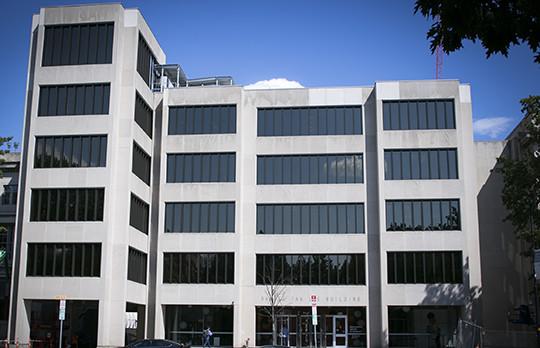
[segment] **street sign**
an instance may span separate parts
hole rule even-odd
[[[317,302],[318,300],[317,295],[313,294],[310,296],[312,307],[312,325],[314,326],[313,335],[314,342],[315,346],[315,348],[317,348],[317,333],[316,335],[317,330],[316,328],[318,324],[317,315]]]
[[[317,326],[318,325],[317,316],[317,308],[316,306],[312,306],[312,324],[313,326]]]
[[[312,306],[312,325],[316,326],[318,325],[317,318],[317,295],[312,294],[310,297]]]
[[[59,320],[61,321],[65,320],[66,301],[65,299],[61,299],[59,305]]]

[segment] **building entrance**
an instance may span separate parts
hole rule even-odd
[[[347,316],[341,315],[334,315],[333,318],[333,346],[336,348],[344,348],[348,346],[347,342],[348,332]]]
[[[288,347],[303,348],[327,348],[366,347],[366,339],[365,307],[322,307],[318,307],[317,326],[312,326],[311,307],[285,307],[276,320],[276,329],[277,345]],[[259,306],[256,311],[256,346],[273,345],[272,320],[265,309]]]

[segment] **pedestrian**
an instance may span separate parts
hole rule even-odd
[[[210,338],[211,338],[213,334],[210,328],[211,327],[207,327],[204,331],[203,329],[203,347],[211,348],[210,347]]]
[[[289,346],[289,330],[287,325],[284,325],[282,328],[281,336],[282,338],[282,345],[285,346]]]

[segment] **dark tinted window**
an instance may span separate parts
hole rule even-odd
[[[361,203],[336,203],[332,204],[257,204],[257,234],[311,234],[328,233],[332,234],[347,233],[364,233],[364,205]]]
[[[107,139],[107,135],[85,135],[83,136],[56,136],[36,137],[34,164],[34,168],[54,168],[77,167],[106,167]],[[90,145],[83,148],[79,145],[83,142]]]
[[[165,218],[165,232],[201,233],[210,232],[234,232],[235,226],[235,202],[183,202],[181,203],[166,203]]]
[[[362,110],[361,106],[315,106],[311,107],[273,108],[258,108],[258,136],[297,136],[320,135],[341,135],[362,134]]]
[[[169,107],[169,126],[168,135],[197,134],[219,134],[236,133],[236,105],[199,105],[195,106],[173,106]]]
[[[459,200],[455,199],[449,200],[392,200],[386,201],[386,231],[434,230],[460,230],[460,209]]]
[[[90,23],[88,24],[74,24],[46,26],[45,30],[42,66],[49,66],[72,65],[89,64],[110,64],[112,61],[112,48],[114,32],[114,23]]]
[[[423,284],[446,283],[463,283],[462,251],[429,251],[427,252],[387,252],[388,283],[393,284]]]
[[[214,284],[234,284],[234,253],[164,253],[163,283],[188,283],[195,284],[199,283]]]
[[[109,114],[110,83],[98,83],[96,84],[74,85],[44,85],[40,86],[38,116],[64,116]]]
[[[59,189],[32,189],[30,221],[103,221],[104,195],[104,188],[70,188],[68,189],[63,188]]]
[[[27,262],[27,276],[69,277],[100,277],[101,253],[101,244],[97,243],[28,243]]]
[[[432,179],[458,179],[457,149],[452,148],[447,149],[410,149],[388,150],[384,150],[385,168],[385,180],[411,180]]]
[[[137,70],[139,74],[143,79],[148,86],[151,87],[151,81],[152,71],[154,67],[157,63],[156,59],[147,43],[144,38],[141,34],[139,34],[138,45],[137,66]]]
[[[257,184],[261,185],[282,184],[314,184],[359,183],[363,183],[363,158],[362,154],[322,154],[320,155],[266,155],[257,157]]]
[[[131,226],[146,234],[148,234],[149,209],[149,205],[135,195],[131,194],[130,215],[130,226]]]
[[[234,305],[190,305],[164,305],[164,338],[178,342],[189,342],[195,347],[203,347],[203,340],[202,333],[205,328],[209,324],[214,335],[210,341],[213,346],[229,347],[233,347],[233,343]],[[219,342],[215,339],[219,337]]]
[[[256,264],[257,276],[256,281],[257,285],[271,284],[294,285],[365,285],[365,259],[364,254],[338,254],[328,255],[324,254],[300,255],[264,254],[258,254],[256,257]]]
[[[148,185],[150,184],[151,157],[140,147],[137,143],[133,142],[133,149],[132,168],[132,172],[144,182]]]
[[[128,272],[127,279],[142,284],[146,284],[147,270],[147,255],[143,252],[133,248],[129,246],[128,261]]]
[[[384,130],[402,130],[425,129],[455,129],[455,123],[454,100],[415,100],[405,101],[401,100],[399,101],[383,101],[383,124]]]
[[[168,154],[167,159],[167,182],[171,183],[206,182],[235,182],[235,167],[236,169],[235,153],[185,153],[181,154]]]
[[[144,100],[138,93],[136,93],[135,104],[135,121],[148,136],[152,139],[153,121],[153,113],[152,109]]]

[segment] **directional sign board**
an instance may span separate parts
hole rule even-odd
[[[61,299],[59,305],[59,320],[61,321],[65,320],[66,301],[65,299]]]

